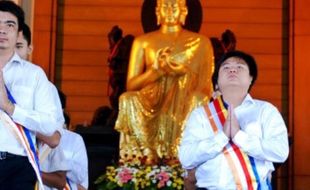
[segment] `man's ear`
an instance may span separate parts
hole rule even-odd
[[[33,46],[31,45],[29,45],[27,50],[27,54],[30,55],[31,54],[33,50]]]
[[[253,78],[254,77],[250,76],[250,86],[252,84]]]
[[[219,87],[218,84],[215,84],[214,91],[219,91]]]

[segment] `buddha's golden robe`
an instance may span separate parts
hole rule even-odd
[[[158,52],[168,46],[171,50],[168,60],[172,67],[180,67],[184,68],[185,72],[181,74],[168,74],[163,76],[156,81],[148,84],[136,91],[128,91],[120,96],[119,113],[115,128],[121,133],[120,140],[120,153],[121,159],[126,160],[131,159],[133,155],[140,156],[147,156],[150,161],[155,162],[160,158],[177,158],[177,149],[183,129],[183,125],[187,116],[193,108],[207,100],[211,93],[211,77],[214,65],[213,60],[213,51],[209,39],[199,34],[184,30],[176,38],[174,42],[170,39],[165,37],[159,32],[154,32],[135,39],[133,49],[137,46],[143,46],[143,59],[145,66],[145,72],[149,69],[158,67]]]

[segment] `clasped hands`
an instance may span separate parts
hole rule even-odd
[[[223,127],[223,131],[226,136],[227,136],[231,141],[240,129],[239,123],[235,115],[234,111],[234,107],[233,105],[229,105],[228,110],[228,114],[225,122]]]
[[[8,98],[7,92],[5,88],[5,82],[4,84],[3,73],[1,69],[0,71],[0,109],[11,115],[13,114],[14,110],[14,106],[10,101]]]

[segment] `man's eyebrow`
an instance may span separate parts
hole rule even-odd
[[[4,22],[7,23],[18,25],[16,24],[18,23],[12,20],[8,20]]]
[[[236,58],[237,62],[236,60],[236,64],[238,64],[247,65],[247,64],[245,60],[241,58]],[[224,62],[222,62],[221,66],[225,65],[230,63],[231,62],[227,62],[228,57]]]
[[[221,65],[222,66],[229,64],[230,63],[225,60]]]

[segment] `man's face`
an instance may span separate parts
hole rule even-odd
[[[18,22],[17,17],[12,14],[8,12],[6,12],[0,11],[0,50],[3,49],[10,49],[14,50],[16,44],[18,33]]]
[[[26,60],[28,59],[28,55],[31,53],[32,49],[28,44],[28,43],[25,39],[22,32],[21,33],[20,31],[18,36],[15,50],[21,58]]]
[[[160,0],[161,2],[160,6],[158,8],[158,13],[161,19],[161,24],[170,25],[175,25],[180,23],[181,8],[180,5],[177,0]]]
[[[220,90],[224,89],[225,87],[229,87],[236,86],[241,88],[246,91],[248,91],[250,85],[252,80],[252,78],[249,73],[249,68],[245,61],[237,57],[231,57],[224,61],[221,66],[219,71],[218,84]]]

